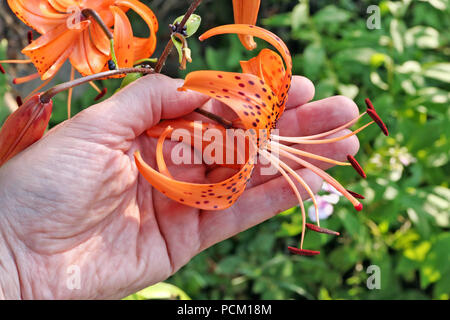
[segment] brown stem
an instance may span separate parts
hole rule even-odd
[[[90,17],[94,19],[102,29],[105,34],[108,38],[109,40],[113,40],[113,35],[98,13],[95,10],[88,8],[84,9],[81,12],[84,16],[88,18]]]
[[[166,61],[168,57],[171,52],[174,45],[171,38],[170,38],[155,68],[155,73],[160,73],[165,64]],[[201,4],[202,0],[195,0],[191,5],[188,10],[184,16],[184,17],[177,27],[177,28],[176,32],[180,32],[181,33],[188,20],[195,11],[200,4]]]
[[[132,73],[136,73],[147,74],[154,73],[154,69],[142,68],[125,68],[123,69],[107,71],[91,75],[84,77],[71,81],[57,85],[43,93],[40,98],[42,103],[47,103],[57,94],[61,92],[69,89],[86,83],[104,78],[118,75],[122,75]]]

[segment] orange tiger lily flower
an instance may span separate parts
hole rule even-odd
[[[377,123],[387,135],[387,130],[368,99],[368,110],[346,124],[332,130],[312,136],[296,137],[284,137],[275,135],[272,131],[285,108],[292,77],[292,60],[288,49],[281,39],[267,30],[251,25],[227,25],[210,30],[200,37],[201,41],[218,34],[235,33],[258,37],[268,42],[280,52],[281,56],[268,49],[264,50],[255,58],[241,64],[245,73],[235,73],[215,71],[200,71],[189,73],[181,90],[193,90],[209,96],[229,106],[237,115],[239,119],[233,122],[255,134],[257,150],[248,152],[247,161],[234,176],[222,182],[214,184],[194,184],[174,180],[168,171],[162,153],[162,144],[174,129],[190,127],[185,120],[173,120],[169,122],[163,122],[148,131],[149,136],[159,136],[157,151],[157,161],[159,172],[145,163],[139,153],[135,154],[136,164],[142,175],[157,189],[170,198],[180,203],[204,210],[223,210],[233,205],[243,192],[254,168],[256,154],[268,160],[287,181],[298,199],[302,214],[303,227],[300,248],[289,248],[292,253],[304,255],[314,255],[320,252],[303,249],[304,232],[307,228],[320,233],[335,234],[337,233],[320,227],[317,204],[313,192],[303,179],[283,161],[273,154],[277,153],[283,158],[292,160],[314,172],[333,186],[347,198],[359,212],[363,208],[355,193],[347,190],[337,181],[327,173],[304,159],[308,158],[330,163],[334,165],[353,166],[361,175],[365,175],[361,167],[352,156],[348,156],[348,162],[340,162],[291,147],[285,144],[324,144],[340,141],[356,134],[373,123]],[[310,194],[316,210],[317,226],[306,224],[306,216],[302,198],[291,176]],[[326,138],[330,135],[352,126],[367,113],[373,120],[354,132],[338,138]]]
[[[147,6],[136,0],[8,0],[8,4],[16,15],[26,24],[43,35],[30,44],[21,51],[31,60],[26,61],[34,64],[42,80],[50,79],[56,74],[64,62],[69,59],[73,67],[83,76],[98,73],[108,69],[107,63],[111,58],[110,41],[102,28],[92,17],[84,15],[81,11],[88,9],[96,12],[107,28],[113,28],[114,38],[114,47],[120,68],[131,67],[135,61],[149,57],[154,52],[156,45],[156,33],[158,29],[158,23],[154,14]],[[142,38],[134,37],[131,25],[125,13],[129,9],[134,10],[146,23],[150,31],[149,38]],[[29,79],[15,80],[20,83]]]
[[[236,24],[246,24],[255,25],[256,23],[260,6],[260,0],[233,0],[234,19]],[[247,50],[254,50],[257,46],[252,35],[238,34],[242,44],[244,45]]]

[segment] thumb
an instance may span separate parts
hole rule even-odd
[[[82,121],[86,121],[100,129],[104,132],[115,134],[127,139],[134,139],[158,123],[163,119],[171,119],[180,117],[190,113],[204,104],[209,100],[208,96],[190,91],[186,92],[181,92],[176,90],[183,85],[183,80],[179,79],[173,79],[160,74],[153,74],[141,78],[126,87],[109,99],[86,110],[86,114],[82,117]]]

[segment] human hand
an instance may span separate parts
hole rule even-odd
[[[296,204],[297,199],[282,176],[261,176],[257,169],[245,192],[233,207],[223,211],[208,212],[184,206],[167,198],[153,188],[139,173],[134,162],[133,152],[140,150],[145,161],[155,166],[156,139],[147,136],[144,131],[162,120],[181,117],[200,118],[192,111],[207,102],[209,98],[193,92],[177,92],[183,82],[160,75],[151,75],[143,78],[123,90],[110,99],[85,110],[72,119],[50,130],[44,138],[6,163],[0,171],[0,297],[32,299],[101,299],[120,298],[168,278],[202,250],[266,220]],[[349,98],[335,97],[308,103],[314,97],[314,88],[310,81],[302,77],[294,77],[286,110],[279,122],[280,135],[289,136],[309,135],[324,132],[344,124],[358,115],[358,108]],[[170,171],[175,178],[197,183],[209,183],[218,181],[229,174],[225,168],[209,170],[203,165],[175,166],[166,158]],[[301,149],[338,160],[345,160],[347,154],[355,154],[359,147],[357,137],[352,137],[332,144],[306,146]],[[321,179],[311,172],[291,164],[316,193],[320,189]],[[79,289],[70,289],[66,282],[71,276],[69,266],[79,267],[81,280]],[[228,114],[220,103],[208,102],[207,106],[216,114]],[[330,165],[311,161],[326,170]],[[166,153],[174,144],[166,141]],[[308,195],[300,188],[304,199]]]

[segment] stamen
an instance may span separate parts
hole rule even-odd
[[[308,136],[302,136],[298,138],[300,138],[304,140],[307,140],[316,139],[328,136],[335,133],[339,132],[352,126],[360,120],[366,113],[367,112],[364,112],[354,119],[345,124],[341,126],[336,128],[329,131],[314,135]]]
[[[365,101],[367,108],[370,109],[375,110],[375,109],[370,99],[368,98],[366,98]]]
[[[295,161],[304,167],[312,171],[318,175],[330,184],[352,203],[357,211],[361,211],[363,207],[361,203],[356,199],[348,192],[346,190],[339,182],[327,173],[319,168],[308,162],[302,159],[292,155],[284,150],[280,150],[280,154],[291,159]]]
[[[14,78],[13,80],[13,84],[19,85],[36,79],[40,77],[39,73],[35,73],[24,77]]]
[[[367,177],[364,171],[361,166],[357,161],[352,155],[347,155],[347,158],[350,163],[352,166],[357,172],[361,177],[365,179]]]
[[[332,235],[339,236],[340,234],[340,233],[329,229],[323,228],[322,228],[319,226],[312,224],[307,223],[306,226],[309,229],[316,232]]]
[[[288,152],[296,154],[313,159],[329,163],[336,165],[345,166],[350,166],[351,164],[346,162],[342,162],[338,161],[328,158],[317,155],[304,151],[293,148],[285,145],[280,144],[276,143],[278,142],[272,141],[273,144],[282,149]]]
[[[94,101],[97,101],[101,99],[105,96],[107,92],[107,88],[103,88],[99,94],[94,98]]]
[[[358,199],[365,199],[365,197],[364,196],[350,190],[346,189],[347,193],[348,192],[354,197]]]
[[[16,99],[17,105],[20,107],[23,103],[21,96],[17,96]]]
[[[71,117],[71,105],[73,90],[73,88],[69,88],[68,93],[68,100],[67,105],[68,119],[72,118]],[[71,67],[70,81],[73,81],[74,79],[75,71],[74,67]]]
[[[293,254],[295,254],[303,256],[312,256],[320,254],[320,251],[316,251],[303,249],[300,249],[292,247],[288,247],[288,250]]]
[[[302,186],[307,192],[309,195],[312,201],[315,208],[316,220],[318,224],[320,224],[319,217],[319,212],[317,203],[314,194],[307,183],[300,176],[296,171],[291,168],[285,163],[271,154],[271,157],[276,159],[283,169],[289,172]],[[269,144],[268,149],[272,150],[271,146]],[[306,217],[303,218],[306,219]]]
[[[89,84],[96,92],[97,90],[97,93],[101,93],[103,91],[99,89],[99,87],[94,83],[96,82],[90,81]]]
[[[0,72],[3,74],[7,73],[6,72],[3,66],[0,64]]]
[[[274,135],[271,136],[276,140],[292,143],[305,144],[324,144],[337,142],[348,138],[357,134],[362,131],[369,126],[375,122],[373,121],[350,133],[340,137],[328,139],[316,140],[306,140],[300,137],[285,137]]]
[[[297,198],[301,209],[302,215],[302,229],[301,236],[300,249],[302,249],[304,240],[305,228],[306,219],[306,215],[304,206],[303,201],[299,192],[291,178],[290,178],[286,172],[279,164],[279,160],[273,156],[268,153],[267,151],[259,149],[258,152],[261,156],[267,159],[270,163],[274,165],[277,169],[283,176],[286,180],[290,186]]]
[[[389,134],[388,130],[386,126],[382,120],[379,116],[374,109],[367,109],[367,112],[368,114],[380,128],[385,136],[388,136]]]
[[[33,62],[30,60],[0,60],[0,63],[13,64],[28,64]]]

